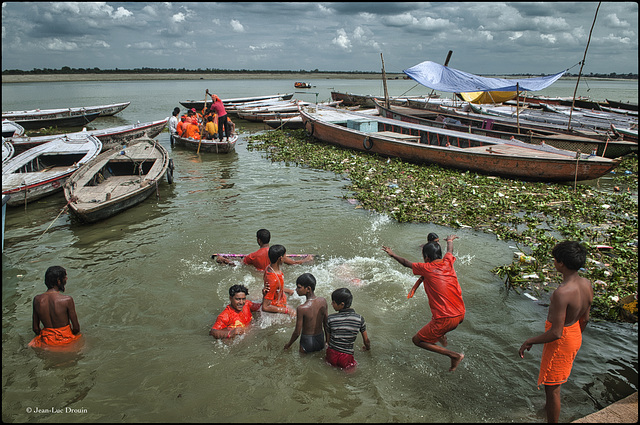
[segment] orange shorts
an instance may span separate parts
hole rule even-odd
[[[575,357],[581,346],[582,338],[582,333],[579,321],[572,325],[563,328],[563,333],[560,339],[544,344],[543,349],[538,380],[538,387],[542,384],[551,386],[563,384],[567,381],[570,374]],[[549,330],[552,326],[551,322],[545,321],[545,331]]]
[[[464,315],[460,315],[460,316],[443,318],[433,319],[421,329],[416,334],[421,341],[429,343],[435,343],[447,333],[455,329],[464,319]]]

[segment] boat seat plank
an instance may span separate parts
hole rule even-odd
[[[128,189],[131,185],[140,185],[140,178],[136,176],[126,176],[111,176],[98,185],[96,186],[85,186],[84,190],[80,194],[79,202],[92,202],[99,201],[101,202],[105,200],[105,194],[110,193],[112,199],[127,193]]]
[[[398,133],[390,131],[382,131],[380,132],[374,132],[370,133],[373,134],[381,136],[393,138],[405,141],[418,142],[420,141],[420,136],[405,134]]]

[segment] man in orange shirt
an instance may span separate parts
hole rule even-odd
[[[447,251],[444,258],[439,258],[439,245],[432,243],[428,243],[422,247],[424,263],[413,263],[395,254],[390,248],[383,246],[383,250],[390,256],[404,266],[412,269],[413,273],[421,276],[407,298],[412,297],[415,290],[422,280],[428,298],[429,304],[432,314],[432,320],[419,331],[412,339],[414,344],[424,349],[448,356],[452,362],[449,371],[454,371],[465,355],[446,349],[447,343],[446,333],[455,329],[463,320],[466,312],[461,293],[461,289],[453,265],[456,259],[453,255],[453,241],[458,236],[452,235],[447,238]],[[442,347],[435,344],[439,341]]]
[[[210,335],[217,339],[233,338],[237,335],[245,333],[246,327],[249,326],[252,320],[252,312],[259,310],[261,306],[261,303],[256,303],[246,299],[246,296],[250,294],[244,285],[234,285],[229,288],[230,303],[218,316],[210,331]]]
[[[178,136],[182,137],[187,125],[186,121],[187,117],[186,115],[182,115],[178,124],[177,123],[176,132],[178,135]]]

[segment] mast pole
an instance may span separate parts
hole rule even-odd
[[[587,44],[585,50],[578,77],[576,85],[574,92],[573,99],[570,111],[569,119],[568,124],[568,130],[570,130],[571,126],[572,115],[575,103],[575,99],[580,79],[584,65],[587,53],[588,48],[590,43],[592,33],[596,20],[598,12],[601,3],[600,1],[597,7],[592,25],[590,31]]]
[[[387,89],[386,76],[384,62],[383,55],[381,52],[382,70],[382,74],[384,91],[385,103],[385,107],[388,109],[390,107],[389,102],[388,92]]]

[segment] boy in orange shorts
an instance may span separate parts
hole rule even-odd
[[[563,276],[563,281],[550,297],[550,303],[544,333],[526,340],[519,349],[519,356],[524,359],[524,350],[529,351],[533,344],[544,344],[538,380],[538,386],[542,383],[545,387],[546,403],[545,408],[548,422],[558,422],[561,405],[560,394],[561,385],[567,381],[576,355],[581,345],[583,332],[589,319],[590,309],[593,298],[593,290],[589,280],[578,275],[578,270],[583,267],[586,261],[587,250],[580,243],[573,241],[566,241],[558,244],[553,248],[554,266]]]
[[[439,244],[431,242],[422,247],[424,263],[413,263],[395,254],[390,248],[383,246],[383,250],[390,256],[404,266],[412,269],[413,273],[421,276],[409,293],[408,298],[412,297],[418,286],[423,282],[432,314],[432,320],[419,331],[412,339],[413,343],[418,347],[444,355],[448,356],[452,362],[448,371],[454,371],[462,360],[465,355],[445,348],[447,344],[446,333],[455,329],[464,319],[466,310],[461,293],[461,289],[453,265],[456,259],[453,255],[453,241],[458,236],[452,235],[447,238],[447,251],[443,259]],[[435,344],[439,342],[442,347]]]

